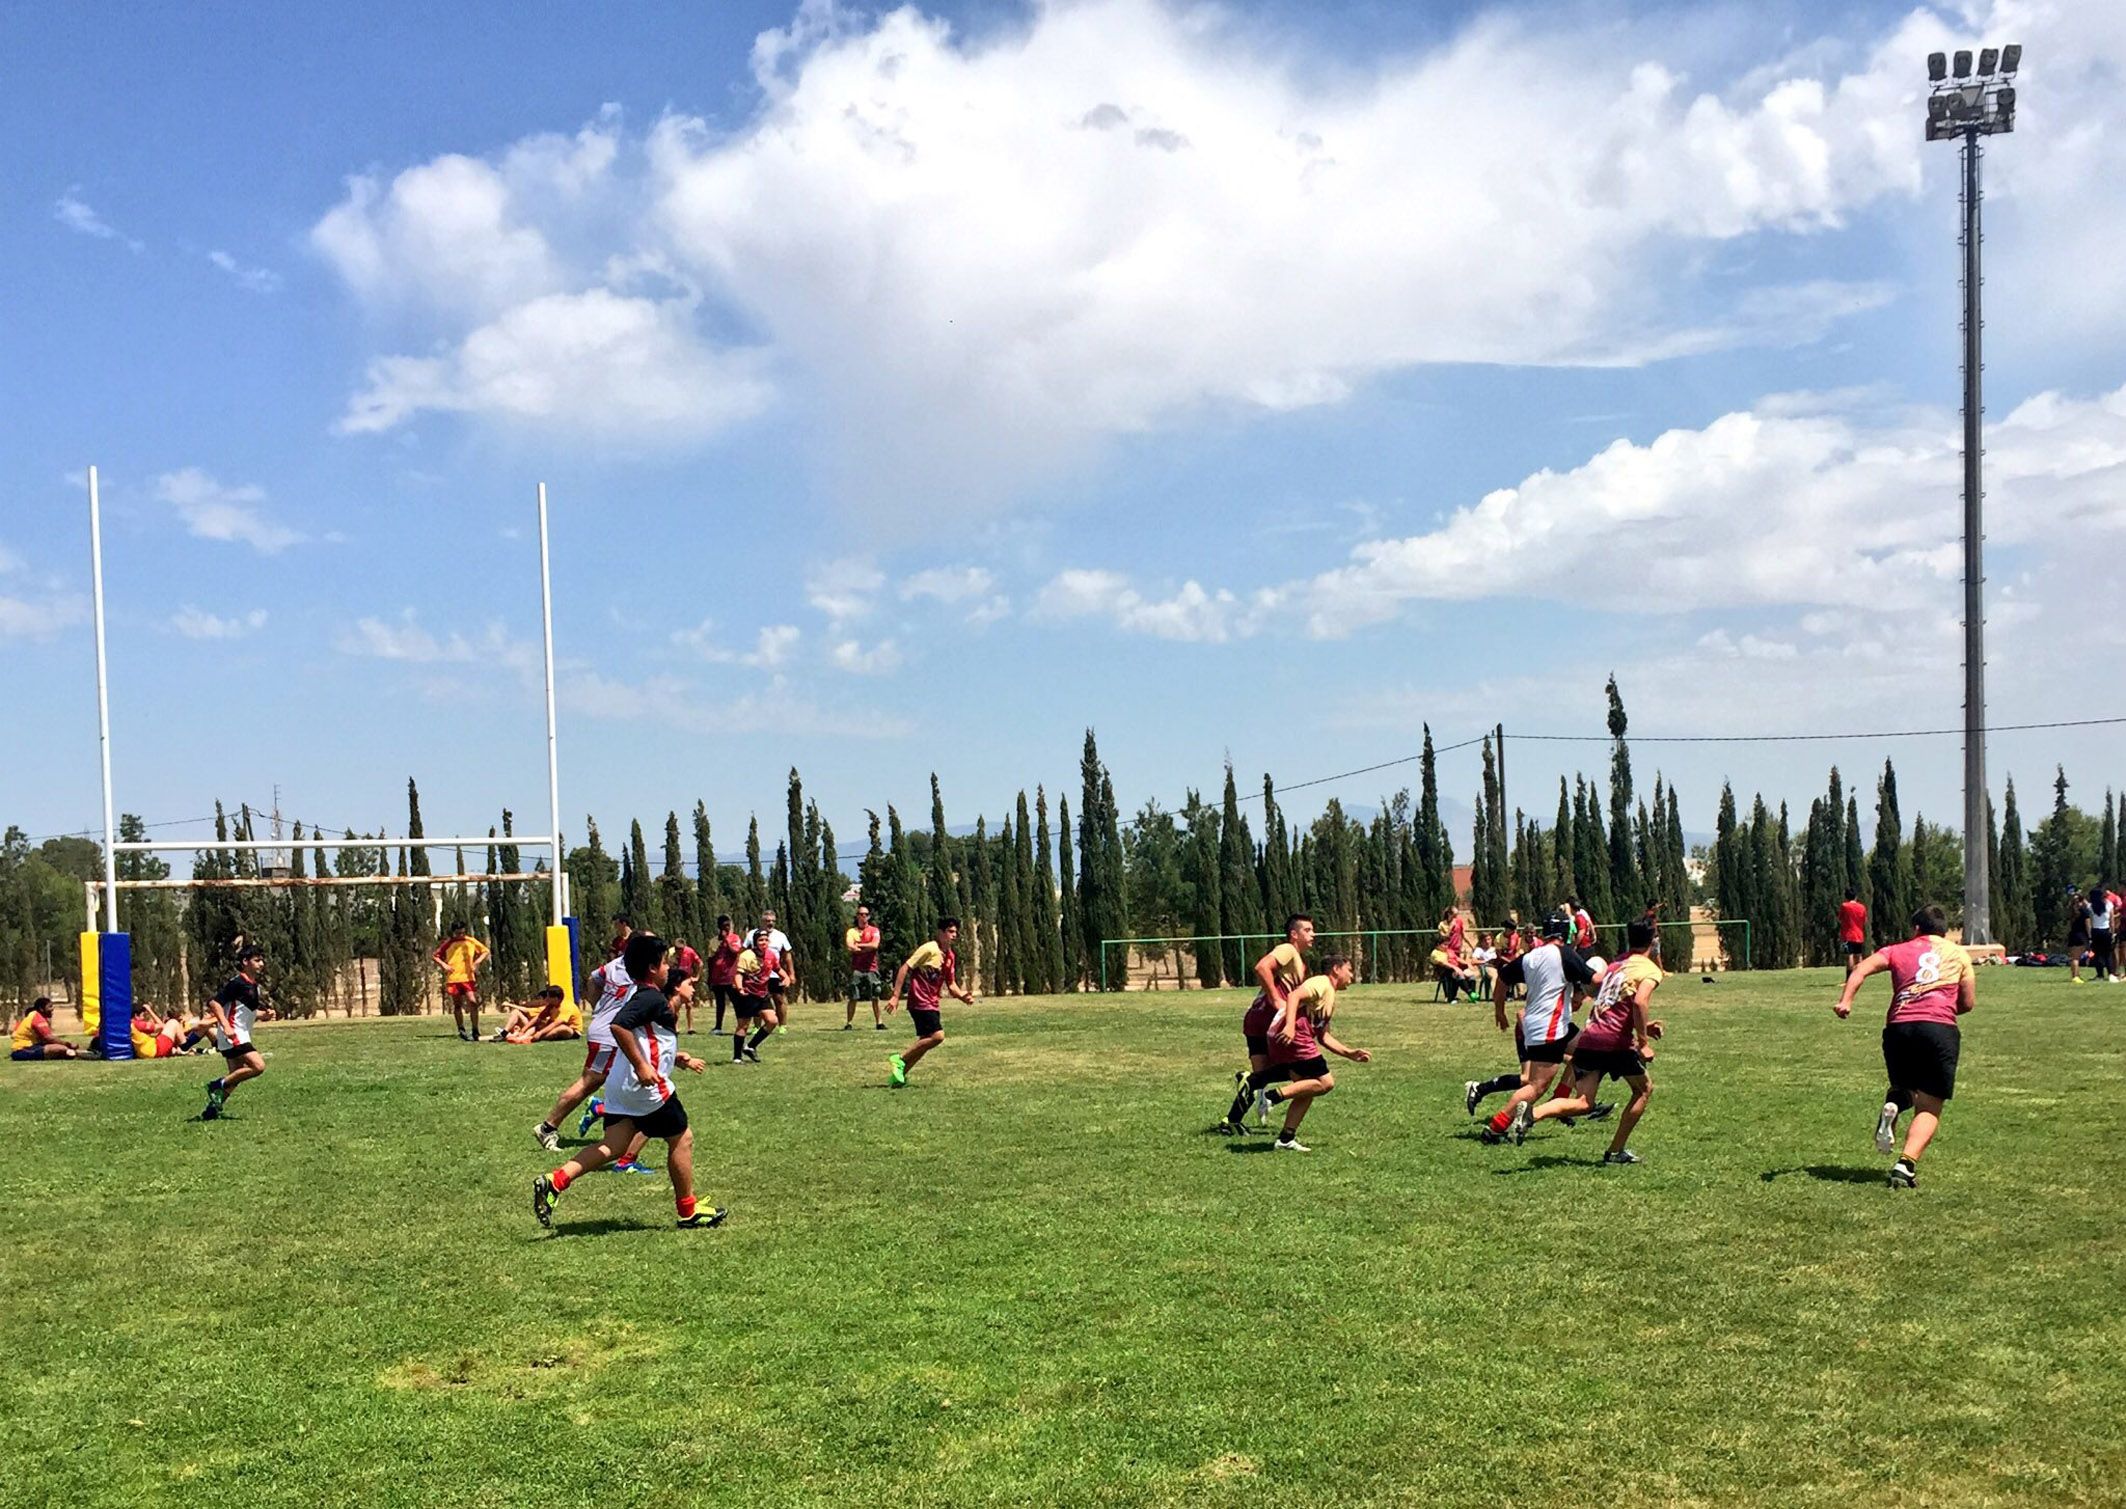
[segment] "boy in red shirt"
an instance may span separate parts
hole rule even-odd
[[[719,1034],[723,1031],[727,1005],[735,1012],[739,1003],[737,983],[737,962],[744,949],[744,940],[734,928],[729,915],[719,915],[716,921],[717,945],[706,963],[707,978],[715,1003],[715,1024],[711,1032]]]
[[[1945,939],[1946,917],[1940,906],[1926,906],[1912,916],[1913,935],[1904,942],[1868,955],[1849,975],[1833,1012],[1842,1020],[1850,1017],[1854,997],[1866,977],[1888,970],[1894,992],[1881,1041],[1889,1085],[1875,1130],[1877,1150],[1887,1153],[1895,1148],[1896,1120],[1909,1107],[1914,1114],[1888,1182],[1892,1188],[1916,1188],[1916,1164],[1937,1131],[1946,1100],[1952,1097],[1960,1046],[1959,1016],[1975,1008],[1975,980],[1971,962],[1962,946]]]
[[[1847,887],[1838,910],[1840,936],[1844,951],[1847,976],[1851,975],[1867,952],[1867,907],[1858,900],[1856,888]]]
[[[889,1082],[893,1088],[905,1087],[908,1074],[924,1056],[944,1042],[941,1011],[942,996],[948,993],[965,1004],[973,1004],[974,996],[956,981],[956,944],[960,924],[957,917],[940,918],[935,939],[916,948],[900,967],[884,1009],[889,1015],[897,1010],[904,986],[909,992],[911,1018],[918,1038],[907,1053],[889,1057]]]
[[[856,910],[855,925],[845,931],[845,947],[849,956],[851,973],[845,1030],[853,1030],[855,1012],[860,994],[870,1004],[876,1030],[885,1030],[881,1009],[881,981],[879,969],[880,930],[872,923],[869,906],[859,905]]]

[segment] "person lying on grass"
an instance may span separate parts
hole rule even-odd
[[[73,1059],[83,1056],[83,1050],[58,1037],[53,1026],[53,1007],[49,997],[39,997],[12,1030],[11,1059],[17,1061],[38,1061],[48,1059]]]
[[[678,1020],[665,986],[690,995],[693,982],[681,971],[666,971],[666,943],[651,933],[634,933],[625,944],[622,959],[636,989],[612,1021],[615,1046],[622,1061],[606,1084],[603,1132],[598,1144],[534,1181],[533,1212],[541,1226],[551,1230],[554,1205],[578,1177],[633,1154],[643,1140],[654,1136],[666,1140],[679,1229],[695,1230],[720,1226],[728,1216],[726,1208],[699,1209],[693,1188],[692,1167],[693,1139],[688,1118],[669,1076],[676,1065],[700,1074],[706,1062],[677,1050]]]

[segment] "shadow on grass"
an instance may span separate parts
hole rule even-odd
[[[1768,1170],[1760,1174],[1761,1181],[1769,1183],[1790,1174],[1802,1174],[1820,1181],[1870,1185],[1883,1183],[1887,1177],[1882,1169],[1831,1165],[1804,1165],[1787,1168]]]
[[[1275,1150],[1275,1137],[1254,1141],[1234,1140],[1227,1145],[1226,1151],[1233,1154],[1247,1154],[1270,1153]]]
[[[555,1237],[602,1236],[625,1232],[650,1231],[664,1229],[670,1224],[612,1218],[599,1218],[556,1225],[550,1234]]]
[[[1508,1176],[1563,1167],[1589,1167],[1595,1165],[1595,1160],[1557,1155],[1538,1155],[1531,1158],[1524,1164],[1512,1167],[1497,1169],[1493,1171],[1496,1176]]]

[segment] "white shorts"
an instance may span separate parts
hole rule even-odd
[[[613,1068],[616,1048],[612,1043],[598,1043],[594,1041],[588,1044],[583,1072],[587,1075],[608,1075]]]

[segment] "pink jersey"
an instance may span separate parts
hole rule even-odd
[[[1882,950],[1889,964],[1894,992],[1887,1019],[1890,1024],[1921,1022],[1953,1026],[1957,1023],[1957,1006],[1962,982],[1971,976],[1969,957],[1960,946],[1940,937],[1920,936]]]

